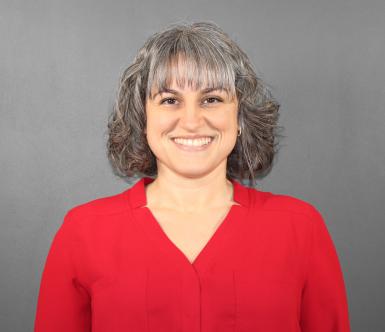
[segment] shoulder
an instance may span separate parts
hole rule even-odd
[[[286,194],[263,191],[252,188],[250,191],[253,198],[253,202],[251,212],[252,217],[250,220],[254,221],[259,225],[275,231],[276,232],[281,231],[290,234],[292,231],[297,236],[302,233],[304,238],[309,238],[314,230],[324,232],[328,228],[320,211],[313,203],[301,198]]]
[[[277,193],[265,191],[253,188],[249,188],[251,195],[253,199],[254,206],[260,210],[281,212],[286,214],[307,216],[312,218],[316,216],[320,216],[320,212],[314,204],[304,199],[290,195],[281,193]]]
[[[113,219],[113,215],[118,217],[124,214],[126,214],[129,207],[128,198],[128,194],[129,190],[125,190],[125,191],[114,194],[113,195],[98,197],[88,201],[83,202],[72,207],[67,211],[64,218],[67,223],[71,220],[83,221],[84,222],[87,220],[96,220]]]

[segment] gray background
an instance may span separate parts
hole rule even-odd
[[[292,195],[313,203],[322,213],[336,246],[344,274],[348,296],[352,331],[385,331],[384,281],[385,129],[385,41],[385,1],[286,0],[246,1],[127,1],[73,1],[2,1],[0,9],[0,94],[1,116],[0,129],[1,169],[0,206],[1,212],[0,249],[1,256],[0,331],[32,331],[39,284],[44,262],[52,239],[66,211],[75,205],[100,197],[117,193],[132,185],[113,176],[105,154],[106,126],[107,116],[115,96],[119,76],[148,36],[168,24],[180,20],[211,20],[219,24],[248,53],[258,72],[269,84],[282,106],[280,124],[285,127],[284,138],[272,172],[259,183],[259,189]]]

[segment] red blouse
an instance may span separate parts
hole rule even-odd
[[[181,251],[166,235],[146,205],[145,184],[151,182],[152,178],[144,177],[128,189],[118,194],[93,200],[70,209],[54,238],[43,270],[36,312],[34,332],[129,332],[257,332],[350,332],[347,300],[342,272],[334,245],[321,215],[311,204],[291,196],[271,193],[249,188],[234,180],[234,200],[242,205],[232,205],[225,219],[192,264]]]

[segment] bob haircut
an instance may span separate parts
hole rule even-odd
[[[255,73],[248,57],[226,33],[214,23],[207,22],[183,23],[175,23],[152,35],[139,50],[132,64],[124,71],[120,81],[114,107],[108,118],[107,156],[116,174],[122,177],[146,176],[154,178],[157,174],[156,157],[148,145],[145,133],[146,127],[146,117],[145,106],[146,98],[152,98],[151,91],[154,86],[159,90],[169,87],[173,78],[179,87],[183,88],[187,79],[188,86],[198,89],[203,87],[224,89],[233,97],[238,97],[238,122],[241,132],[232,151],[228,156],[226,174],[227,178],[242,181],[247,178],[254,186],[256,177],[264,174],[271,169],[276,149],[277,126],[279,105],[273,98],[268,88]],[[179,71],[179,65],[183,65],[183,70]]]

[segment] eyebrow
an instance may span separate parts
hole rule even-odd
[[[153,99],[159,94],[166,93],[171,93],[177,95],[181,95],[181,93],[176,90],[175,90],[168,88],[164,88],[158,91],[154,94]],[[223,88],[215,87],[213,88],[206,88],[201,90],[201,93],[208,93],[214,91],[227,91],[227,89]]]

